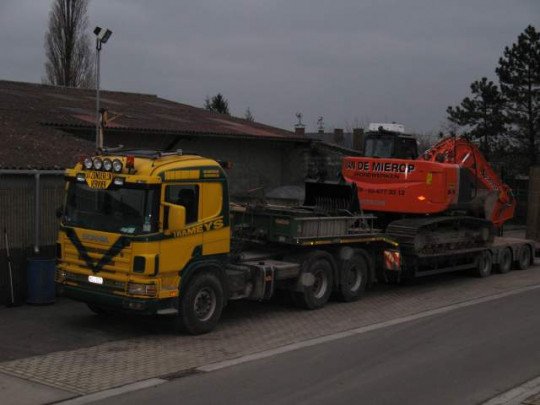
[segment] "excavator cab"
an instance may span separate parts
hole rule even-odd
[[[385,158],[408,159],[415,159],[418,157],[418,153],[416,139],[412,136],[401,133],[380,129],[377,131],[371,131],[366,133],[364,144],[364,156],[367,157]]]

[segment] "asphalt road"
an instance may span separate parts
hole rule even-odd
[[[99,404],[168,403],[197,404],[283,404],[477,404],[540,375],[540,290],[533,290],[422,319],[384,328],[342,339],[211,372],[191,375],[151,388],[133,392],[103,400]]]

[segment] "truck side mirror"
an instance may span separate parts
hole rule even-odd
[[[168,218],[168,230],[174,232],[182,229],[185,227],[186,219],[186,211],[184,206],[171,204],[167,206],[169,209]]]

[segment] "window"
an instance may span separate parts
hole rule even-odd
[[[111,186],[108,190],[92,189],[85,184],[71,182],[69,186],[65,210],[64,221],[66,225],[117,233],[130,234],[139,234],[157,232],[157,220],[159,192],[156,188],[144,188],[132,186],[120,187]]]
[[[174,185],[166,187],[165,201],[172,204],[184,206],[186,211],[186,224],[192,223],[198,221],[199,185]]]
[[[376,136],[378,137],[371,137],[366,139],[365,150],[365,156],[370,157],[388,158],[392,157],[394,142],[394,138],[392,137]]]
[[[403,159],[417,159],[417,145],[415,139],[399,139],[399,145],[396,149],[395,157]]]

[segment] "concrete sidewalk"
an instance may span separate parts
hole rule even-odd
[[[52,403],[68,399],[78,394],[19,378],[0,372],[0,402],[4,405],[31,405]]]

